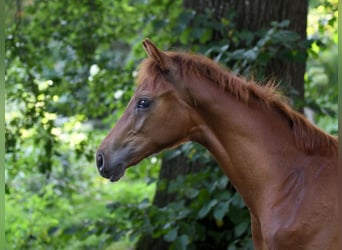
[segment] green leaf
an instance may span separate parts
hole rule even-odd
[[[189,245],[189,237],[187,235],[183,235],[178,238],[177,239],[175,242],[174,247],[171,249],[180,250],[186,250],[188,245]]]
[[[170,242],[176,241],[175,240],[178,235],[178,227],[175,228],[171,230],[165,235],[164,236],[164,240]]]
[[[191,31],[191,29],[190,28],[186,28],[180,35],[179,37],[180,41],[184,44],[188,44],[186,43],[188,42]]]
[[[212,35],[213,33],[211,29],[206,29],[203,34],[200,38],[200,42],[203,43],[205,43],[211,40],[212,39]]]
[[[218,182],[218,183],[217,187],[221,190],[225,189],[228,183],[228,178],[224,175],[223,175]]]
[[[229,202],[221,202],[215,207],[214,211],[213,216],[214,214],[215,219],[221,221],[225,215],[228,211],[229,206]]]
[[[246,222],[242,222],[242,223],[237,225],[234,229],[234,233],[236,237],[239,237],[247,231],[249,224]]]
[[[193,199],[199,195],[199,190],[192,188],[190,188],[185,191],[185,196],[191,199]]]
[[[245,204],[240,195],[238,195],[240,194],[236,192],[233,196],[232,199],[232,204],[238,208],[242,208],[246,205]]]
[[[253,61],[257,58],[258,54],[258,50],[255,48],[248,50],[243,54],[243,57],[249,61]]]
[[[216,199],[214,199],[209,202],[210,203],[205,204],[199,212],[198,214],[199,218],[204,218],[211,210],[218,202]]]

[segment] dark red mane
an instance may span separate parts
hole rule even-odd
[[[249,105],[251,100],[255,100],[265,108],[273,108],[277,110],[289,120],[296,143],[297,147],[310,154],[333,155],[337,155],[338,151],[338,142],[336,138],[326,133],[311,123],[302,115],[291,108],[285,100],[287,99],[278,93],[275,85],[271,82],[265,85],[258,85],[253,81],[249,81],[244,78],[236,76],[215,62],[203,56],[177,52],[166,52],[177,64],[179,69],[179,73],[182,78],[189,77],[200,77],[209,79],[225,91],[229,93],[237,99]],[[147,58],[141,63],[137,81],[139,85],[144,82],[152,84],[159,88],[165,86],[162,82],[166,83],[165,78],[157,63],[152,58]]]

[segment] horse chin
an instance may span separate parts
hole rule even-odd
[[[107,178],[112,182],[115,182],[119,180],[124,176],[126,168],[122,166],[118,167],[116,167]]]
[[[119,180],[124,176],[126,169],[126,165],[123,163],[117,163],[119,164],[114,164],[108,169],[106,173],[101,174],[103,177],[108,179],[112,182],[115,182]]]
[[[126,150],[130,153],[126,154],[122,154],[118,156],[118,155],[112,157],[112,163],[107,174],[103,175],[102,176],[108,179],[112,182],[116,182],[121,179],[124,175],[127,168],[131,167],[136,165],[151,154],[151,153],[147,152],[143,154],[139,154],[134,150]]]
[[[109,177],[109,180],[112,182],[116,182],[121,179],[124,175],[125,174],[125,170],[124,169],[121,173],[117,174],[113,174],[113,175]]]
[[[111,174],[109,178],[108,179],[112,182],[116,182],[121,179],[124,175],[126,171],[126,169],[139,163],[141,161],[139,160],[134,162],[129,163],[129,165],[121,164],[116,165],[111,172]]]

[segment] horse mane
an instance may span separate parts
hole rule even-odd
[[[317,154],[325,156],[337,156],[338,152],[338,139],[326,133],[313,124],[301,114],[293,110],[289,105],[286,98],[278,92],[273,80],[261,86],[255,82],[236,75],[232,73],[222,66],[212,60],[200,55],[178,52],[165,52],[177,65],[181,77],[204,77],[215,83],[225,91],[229,93],[238,100],[248,105],[255,101],[265,108],[274,108],[288,120],[292,131],[297,148],[309,154]],[[155,83],[161,84],[160,80],[165,81],[164,72],[162,72],[157,63],[151,58],[147,58],[141,63],[138,78],[138,84],[143,82],[147,79]]]

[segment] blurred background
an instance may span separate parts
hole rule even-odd
[[[277,79],[284,95],[289,96],[291,105],[328,133],[337,135],[337,17],[337,0],[225,0],[83,0],[79,1],[61,0],[5,0],[6,75],[6,136],[5,171],[6,249],[96,249],[117,250],[140,249],[152,250],[169,249],[216,249],[252,249],[249,214],[243,201],[206,150],[192,142],[149,158],[126,171],[126,176],[117,183],[111,183],[100,177],[95,166],[94,155],[97,147],[121,115],[134,91],[137,66],[145,56],[141,43],[144,38],[151,38],[161,49],[172,49],[204,54],[238,74],[258,80],[262,84],[271,78]]]

